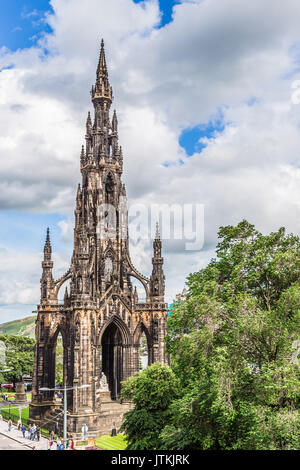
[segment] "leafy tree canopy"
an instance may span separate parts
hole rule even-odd
[[[178,381],[170,368],[159,363],[155,363],[137,375],[123,382],[122,393],[122,399],[131,400],[135,406],[133,410],[126,413],[124,417],[124,421],[121,429],[125,431],[128,439],[128,445],[127,449],[133,450],[160,449],[162,444],[159,438],[159,432],[168,422],[168,418],[169,414],[168,409],[173,400],[178,396]]]
[[[1,383],[7,382],[9,383],[17,381],[21,373],[25,375],[32,375],[33,371],[34,357],[34,352],[35,340],[30,338],[20,336],[8,335],[4,334],[0,336],[0,341],[2,346],[1,350],[2,350],[0,370],[7,369],[11,369],[11,372],[0,373],[0,377]]]
[[[173,423],[162,431],[162,438],[168,448],[187,447],[209,449],[300,449],[299,424],[299,405],[300,401],[299,362],[295,348],[295,342],[300,339],[300,241],[298,237],[286,234],[283,228],[269,235],[263,235],[245,220],[236,226],[220,227],[217,259],[213,259],[206,268],[189,276],[188,281],[189,292],[186,301],[175,306],[173,314],[168,323],[167,345],[172,358],[172,367],[182,386],[182,397],[172,403]]]
[[[123,395],[133,401],[135,409],[126,415],[124,428],[129,438],[129,448],[134,449],[294,449],[300,449],[300,419],[299,415],[300,393],[300,358],[295,348],[300,337],[300,237],[286,234],[284,228],[264,236],[245,220],[235,226],[220,227],[216,256],[206,267],[188,277],[188,295],[185,301],[175,304],[172,315],[168,321],[167,348],[171,357],[171,370],[156,363],[137,377],[129,379],[123,387]]]

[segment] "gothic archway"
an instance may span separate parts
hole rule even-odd
[[[151,336],[148,329],[142,321],[137,326],[133,336],[134,343],[136,347],[138,355],[137,359],[139,363],[139,370],[144,368],[152,364],[153,360],[153,352]]]
[[[48,354],[48,358],[47,362],[48,366],[48,377],[47,386],[52,389],[58,386],[62,386],[63,383],[68,383],[69,378],[68,373],[68,369],[67,365],[68,361],[68,346],[67,333],[63,328],[56,326],[49,339],[47,346]],[[52,390],[47,393],[50,399],[54,399],[54,391]],[[60,377],[60,380],[57,379]]]
[[[126,326],[121,319],[114,318],[106,327],[101,337],[102,359],[102,371],[106,376],[112,400],[116,400],[119,399],[121,390],[121,381],[125,379],[124,369],[124,365],[126,362],[125,351],[125,347],[128,342],[128,335],[126,330]]]

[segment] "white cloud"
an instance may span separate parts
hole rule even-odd
[[[84,9],[81,0],[51,0],[54,12],[46,18],[55,32],[41,39],[38,47],[12,53],[5,48],[0,51],[0,69],[13,64],[14,68],[0,72],[0,172],[0,208],[48,212],[60,212],[66,215],[66,221],[60,223],[63,239],[71,241],[76,185],[80,181],[79,162],[80,145],[84,142],[86,113],[91,106],[88,92],[94,80],[100,37],[105,39],[108,65],[119,119],[120,141],[124,151],[124,177],[130,202],[204,203],[206,207],[205,230],[206,245],[201,253],[185,254],[179,245],[165,244],[167,284],[169,298],[182,289],[186,274],[200,268],[212,254],[218,227],[247,218],[263,231],[273,230],[282,225],[299,234],[300,158],[299,106],[291,104],[292,83],[299,67],[298,51],[300,36],[298,24],[300,5],[297,0],[255,0],[247,3],[237,0],[185,2],[174,7],[174,22],[161,29],[156,29],[160,17],[157,0],[136,4],[128,0],[86,0]],[[226,130],[209,140],[203,152],[188,158],[178,144],[178,138],[182,129],[204,122],[219,114],[222,110]],[[139,270],[150,270],[151,244],[132,249]],[[9,301],[16,302],[15,285],[2,284]],[[33,299],[25,280],[18,288],[24,299]],[[31,274],[40,268],[29,263],[25,278],[30,279]],[[29,282],[36,293],[36,277]],[[172,163],[167,169],[162,165],[166,162]]]

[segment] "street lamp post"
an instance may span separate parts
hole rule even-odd
[[[64,383],[64,385],[63,389],[61,388],[53,388],[43,387],[38,390],[43,391],[59,391],[63,390],[64,394],[64,409],[63,430],[63,446],[64,450],[66,450],[67,436],[67,393],[69,390],[82,389],[90,387],[91,386],[87,384],[79,386],[71,387],[67,387],[66,383]]]
[[[63,436],[63,446],[64,450],[66,450],[67,428],[67,394],[66,383],[64,383],[64,413]]]

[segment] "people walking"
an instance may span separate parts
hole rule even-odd
[[[20,430],[22,426],[22,422],[20,418],[19,419],[17,423],[17,429]]]
[[[57,443],[54,439],[53,441],[50,441],[50,445],[51,443],[49,450],[57,450]]]
[[[35,434],[38,442],[40,441],[40,428],[37,424],[36,426],[36,430]]]
[[[57,440],[57,450],[62,450],[62,443],[59,437]]]
[[[27,427],[23,424],[21,429],[23,436],[23,438],[25,438],[26,428]]]
[[[27,430],[28,435],[27,433],[28,440],[29,439],[31,439],[31,424],[29,424]]]
[[[36,425],[34,424],[31,428],[31,435],[30,439],[33,441],[35,438],[36,429]]]
[[[12,421],[13,420],[9,419],[8,424],[8,430],[10,433],[12,426]]]

